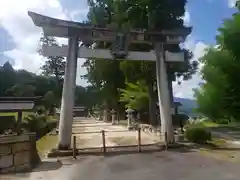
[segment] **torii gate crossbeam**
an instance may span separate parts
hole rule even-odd
[[[78,58],[91,58],[108,59],[112,61],[113,57],[109,50],[103,49],[93,49],[87,48],[83,46],[78,48]],[[60,56],[67,57],[69,49],[70,49],[69,46],[64,45],[62,46],[53,46],[43,45],[43,55],[47,57],[50,56]],[[142,60],[147,61],[153,61],[155,62],[157,58],[155,51],[154,52],[153,50],[148,52],[130,51],[125,59],[128,60],[138,61]],[[166,50],[165,55],[166,62],[184,62],[184,53],[182,52],[176,53],[172,53]],[[123,60],[121,59],[116,59],[119,60]]]

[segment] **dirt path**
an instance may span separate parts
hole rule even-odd
[[[121,125],[112,125],[111,123],[107,123],[103,122],[92,119],[75,118],[77,119],[74,119],[73,128],[73,134],[76,135],[77,139],[77,148],[85,148],[98,147],[102,147],[102,136],[101,131],[103,130],[107,131],[105,132],[106,142],[106,146],[129,145],[137,145],[137,138],[138,136],[137,131],[128,131],[126,127]],[[142,131],[141,136],[142,144],[152,144],[158,142],[157,138],[155,138],[143,132]]]

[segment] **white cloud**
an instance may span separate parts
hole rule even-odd
[[[10,58],[16,60],[14,66],[15,69],[26,69],[28,71],[36,73],[41,73],[40,67],[44,64],[43,57],[42,57],[35,53],[28,53],[21,51],[17,49],[13,49],[15,50],[8,51],[3,54]]]
[[[186,81],[184,81],[179,85],[178,86],[177,82],[173,82],[173,88],[174,96],[179,97],[189,98],[192,99],[193,97],[193,88],[197,88],[200,82],[202,82],[199,71],[197,73],[193,75],[193,76],[190,80]],[[193,53],[193,59],[191,60],[197,60],[202,57],[205,53],[205,49],[209,46],[201,42],[196,42],[192,39],[194,38],[189,37],[185,43],[185,45],[184,43],[185,48],[190,49]],[[200,65],[200,69],[202,67],[201,63]]]
[[[190,21],[190,14],[188,10],[186,10],[183,17],[181,18],[184,20],[184,24],[187,25],[189,25]]]
[[[234,8],[236,3],[238,0],[228,0],[228,7],[230,8]]]
[[[11,50],[3,53],[7,56],[15,60],[14,68],[21,69],[25,69],[31,72],[40,73],[40,68],[43,63],[43,58],[37,54],[37,50],[39,46],[38,42],[42,32],[41,28],[35,26],[30,18],[27,13],[28,11],[32,11],[49,16],[66,20],[72,19],[77,20],[77,16],[86,13],[86,7],[82,7],[83,10],[74,11],[70,11],[63,8],[59,0],[23,0],[19,1],[13,0],[1,0],[0,5],[0,27],[4,28],[8,33],[11,37],[14,44],[15,44],[15,48]],[[78,74],[83,71],[80,65],[85,61],[80,60],[78,67]],[[58,42],[62,44],[67,44],[67,39],[58,39]],[[83,83],[83,82],[78,75],[77,80],[77,84]]]
[[[82,17],[83,20],[86,16],[89,10],[88,8],[80,10],[75,10],[71,12],[70,13],[70,17],[72,21],[75,21],[80,17],[78,16]]]

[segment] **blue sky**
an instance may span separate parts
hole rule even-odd
[[[7,61],[10,61],[16,69],[24,69],[36,73],[40,73],[40,67],[43,63],[44,59],[36,53],[37,48],[39,48],[38,41],[42,29],[35,27],[30,19],[27,15],[28,10],[34,11],[39,13],[58,18],[78,21],[82,21],[86,16],[88,9],[87,4],[87,0],[23,0],[19,1],[13,0],[1,0],[0,5],[0,65]],[[204,53],[204,49],[211,45],[215,45],[215,36],[219,27],[224,19],[229,18],[236,11],[233,5],[235,0],[187,0],[189,1],[186,7],[186,13],[184,17],[185,23],[193,27],[193,31],[186,41],[185,46],[191,50],[194,55],[194,59],[200,58]],[[198,72],[192,79],[181,84],[180,86],[173,83],[175,96],[191,98],[193,97],[192,88],[196,88],[201,80]],[[85,59],[79,59],[78,63],[77,84],[86,84],[85,80],[80,80],[80,76],[86,72],[81,66]],[[66,39],[59,39],[60,43],[66,44]]]
[[[190,25],[193,26],[193,30],[192,35],[197,39],[195,40],[201,41],[207,44],[215,44],[215,38],[216,32],[219,27],[224,19],[231,17],[231,16],[236,10],[233,8],[229,8],[227,0],[189,0],[188,4],[187,5],[187,9],[190,15]]]

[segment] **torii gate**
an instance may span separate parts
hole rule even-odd
[[[110,50],[102,49],[92,49],[84,47],[79,47],[79,41],[93,41],[116,42],[116,37],[119,38],[119,34],[115,30],[107,28],[101,28],[86,24],[52,18],[31,12],[27,12],[36,26],[42,27],[45,36],[65,37],[69,39],[68,46],[43,46],[43,54],[46,56],[62,56],[67,57],[65,71],[62,97],[59,130],[59,138],[58,149],[66,149],[70,148],[71,142],[74,100],[77,63],[77,58],[92,58],[115,59],[137,60],[156,61],[156,70],[158,97],[160,109],[161,121],[161,131],[168,136],[164,138],[169,142],[173,142],[173,135],[170,99],[170,92],[169,94],[166,66],[166,62],[184,62],[184,53],[182,52],[177,53],[165,52],[163,54],[163,44],[178,44],[184,41],[187,35],[191,32],[191,28],[187,28],[173,31],[149,32],[144,30],[131,30],[127,34],[127,41],[123,49],[119,48],[121,45],[117,43],[117,50],[111,53]],[[156,51],[144,52],[133,51],[127,52],[129,43],[144,43],[153,44]]]

